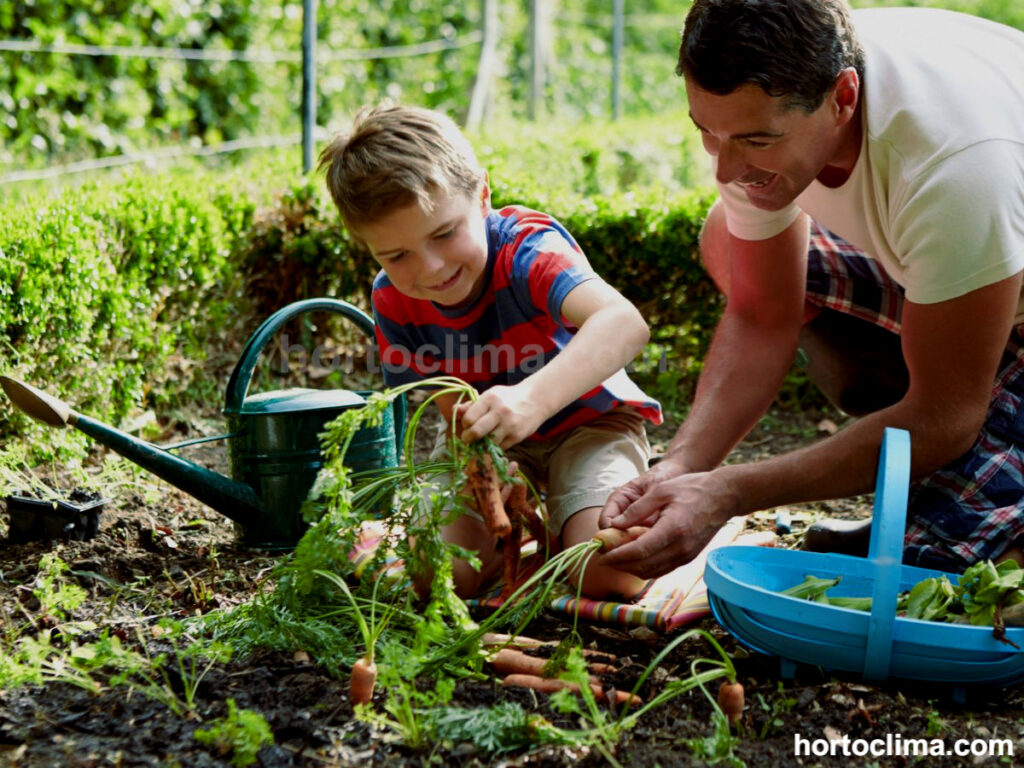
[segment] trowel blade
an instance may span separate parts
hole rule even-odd
[[[66,426],[74,413],[67,404],[29,385],[6,376],[0,376],[0,385],[13,403],[21,410],[30,416],[49,425],[61,427]]]

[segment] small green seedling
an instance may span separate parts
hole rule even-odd
[[[244,768],[256,762],[258,753],[261,748],[274,743],[273,734],[265,718],[259,712],[248,709],[238,709],[235,700],[229,698],[227,702],[228,710],[227,716],[213,721],[208,728],[197,728],[194,732],[195,739],[204,745],[213,746],[220,755],[231,755],[231,764],[239,768]]]

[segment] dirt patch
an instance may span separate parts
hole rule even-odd
[[[412,751],[382,729],[353,718],[342,671],[323,668],[302,654],[264,653],[213,665],[194,691],[193,714],[177,714],[164,701],[111,684],[95,692],[60,682],[0,691],[0,766],[230,766],[231,756],[196,740],[194,731],[227,714],[227,700],[261,713],[270,725],[275,743],[258,751],[257,766],[598,766],[608,761],[593,748],[542,747],[488,758],[470,743],[442,742]],[[161,485],[118,494],[104,510],[98,535],[89,541],[0,543],[0,607],[4,629],[47,626],[33,589],[43,554],[54,551],[70,567],[69,578],[88,593],[82,606],[55,624],[89,621],[112,630],[128,643],[142,641],[150,654],[177,654],[183,641],[170,642],[156,629],[161,616],[181,617],[239,605],[256,593],[279,556],[238,549],[232,523],[174,489]],[[1017,690],[973,689],[965,705],[952,702],[950,688],[904,682],[880,687],[811,667],[800,667],[794,680],[781,680],[776,660],[747,652],[709,618],[700,623],[733,655],[746,689],[746,711],[732,754],[750,767],[767,768],[794,761],[794,739],[824,739],[842,733],[853,739],[943,739],[951,748],[957,739],[1009,739],[1018,755],[1024,753],[1024,700]],[[617,745],[615,757],[622,765],[685,766],[708,764],[714,746],[710,705],[698,689],[647,714]],[[580,631],[586,646],[617,656],[621,667],[611,682],[627,690],[671,638],[591,624],[583,624]],[[760,425],[737,451],[734,459],[759,460],[828,433],[835,415],[813,414],[797,417],[775,414]],[[557,723],[578,728],[573,718],[553,711],[544,697],[482,679],[459,682],[451,706],[472,708],[513,700]],[[798,765],[953,765],[998,764],[999,760],[967,757],[811,757],[796,758]],[[807,523],[823,514],[858,518],[870,512],[866,499],[792,507],[793,533],[783,537],[783,544],[795,547]],[[674,676],[685,676],[691,658],[708,653],[701,640],[683,644],[651,678],[641,693],[650,697]],[[528,630],[531,636],[555,640],[569,632],[566,620],[544,613]],[[162,682],[182,698],[187,681],[173,675]],[[654,431],[652,443],[664,447],[675,424]],[[753,527],[771,528],[775,513],[753,515]],[[201,459],[214,467],[223,465],[214,449],[202,449]]]

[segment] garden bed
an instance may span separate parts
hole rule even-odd
[[[433,739],[413,749],[395,731],[354,718],[347,691],[347,670],[325,668],[298,646],[289,652],[262,652],[213,664],[202,677],[190,666],[153,680],[153,691],[105,683],[96,691],[60,681],[0,691],[0,764],[20,766],[213,766],[230,765],[239,755],[197,740],[195,733],[228,714],[228,699],[240,710],[259,712],[268,724],[274,741],[256,751],[256,766],[413,766],[426,765],[581,766],[609,764],[594,746],[521,748],[498,756],[486,754],[470,740]],[[83,621],[107,628],[127,644],[142,643],[150,655],[187,658],[188,638],[166,634],[158,624],[163,617],[183,618],[240,605],[260,590],[279,557],[237,549],[232,522],[163,484],[122,493],[107,506],[98,535],[90,541],[7,543],[0,545],[1,607],[5,630],[32,624],[59,632]],[[972,691],[966,707],[952,704],[949,689],[902,682],[881,687],[803,667],[794,680],[780,681],[777,662],[745,652],[709,618],[699,623],[731,653],[747,693],[742,726],[730,736],[713,730],[712,705],[697,688],[648,713],[616,743],[614,756],[622,765],[701,766],[718,757],[726,764],[771,767],[794,760],[794,738],[823,739],[847,734],[852,738],[942,739],[951,747],[956,739],[1011,739],[1017,754],[1024,753],[1024,700],[1018,691]],[[584,646],[617,656],[620,669],[611,679],[617,689],[628,690],[672,637],[595,624],[579,625]],[[579,717],[555,712],[546,697],[483,677],[457,683],[449,708],[485,708],[511,701],[563,728],[580,728]],[[70,569],[59,577],[86,590],[85,602],[62,618],[49,615],[37,596],[41,557],[55,553]],[[780,415],[763,423],[744,444],[738,455],[755,458],[784,450],[813,432],[821,416],[794,418]],[[687,677],[691,658],[712,655],[706,642],[696,637],[677,648],[651,676],[640,694],[649,697],[674,679]],[[818,514],[864,515],[868,508],[860,501],[793,508],[794,530],[782,543],[794,547],[805,524]],[[563,638],[571,629],[565,618],[543,613],[528,626],[527,635],[546,640]],[[880,756],[871,758],[801,758],[797,764],[908,766],[914,759]],[[998,760],[951,757],[922,759],[926,765],[1000,764]],[[773,516],[759,515],[752,520],[755,527],[771,528]],[[656,444],[671,435],[665,427],[654,434]],[[202,456],[215,464],[221,460],[209,449]],[[384,692],[377,690],[375,705],[379,710]],[[191,704],[174,712],[188,694]]]

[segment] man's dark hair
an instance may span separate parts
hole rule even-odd
[[[690,78],[703,90],[719,95],[727,95],[746,83],[756,84],[772,97],[784,97],[786,107],[813,112],[819,107],[841,71],[852,65],[863,83],[864,52],[856,37],[847,0],[695,0],[685,22],[676,73]]]

